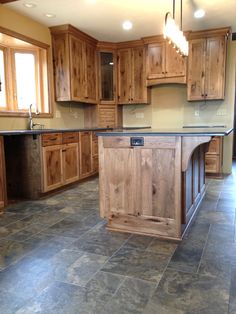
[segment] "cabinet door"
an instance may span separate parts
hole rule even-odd
[[[81,40],[73,36],[70,36],[70,53],[71,71],[70,76],[71,74],[71,88],[72,100],[79,101],[83,101],[85,98],[86,79],[85,70],[85,43]]]
[[[205,66],[205,57],[206,43],[205,39],[195,39],[190,41],[189,42],[189,46],[188,69],[188,82],[187,86],[188,94],[188,100],[201,100],[205,98],[205,86],[204,88],[206,71]]]
[[[137,47],[132,49],[132,71],[131,73],[132,77],[131,81],[132,83],[131,102],[136,103],[146,103],[147,101],[147,92],[146,81],[145,60],[145,51],[144,47]]]
[[[226,40],[224,35],[219,37],[207,38],[207,46],[206,65],[205,88],[205,95],[206,99],[224,99],[224,95],[225,73],[225,64],[226,44]]]
[[[0,211],[6,204],[6,185],[5,168],[5,161],[4,150],[4,146],[3,137],[0,137]]]
[[[78,153],[78,143],[71,143],[63,146],[62,150],[63,164],[63,184],[67,184],[78,180],[79,178],[79,172]]]
[[[181,76],[186,77],[186,57],[183,57],[179,54],[176,51],[170,44],[166,43],[166,77],[179,77]]]
[[[56,145],[54,146],[47,146],[42,148],[43,150],[43,178],[44,176],[43,192],[46,192],[62,186],[63,182],[62,171],[62,152],[61,145]]]
[[[162,42],[148,45],[147,60],[147,78],[150,79],[160,78],[165,77],[165,43],[164,41]]]
[[[115,74],[116,74],[115,67],[115,61],[114,52],[101,52],[103,51],[99,52],[99,97],[101,102],[110,102],[114,103],[115,101],[115,85],[116,81]]]
[[[80,177],[86,177],[90,175],[92,171],[92,164],[91,139],[91,132],[87,131],[88,132],[81,132],[79,133],[80,139]]]
[[[118,52],[118,103],[122,104],[126,104],[131,102],[131,49],[120,49]]]
[[[99,127],[106,127],[104,128],[111,127],[115,127],[116,125],[117,107],[117,105],[115,104],[102,104],[98,105],[98,121]]]
[[[92,103],[96,103],[97,99],[97,94],[96,75],[96,50],[94,46],[87,43],[86,43],[85,47],[86,51],[85,50],[86,62],[86,67],[85,71],[86,71],[85,91],[85,97],[87,101]]]
[[[54,72],[55,92],[55,96],[57,101],[64,101],[69,100],[71,99],[70,82],[70,77],[69,54],[69,50],[68,35],[64,34],[59,34],[61,35],[54,35],[52,36],[53,58]]]

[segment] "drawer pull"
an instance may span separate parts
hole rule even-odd
[[[54,137],[56,138],[51,138],[48,140],[53,141],[54,141],[58,139],[59,138]]]

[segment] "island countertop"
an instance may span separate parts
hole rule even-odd
[[[151,129],[153,128],[145,129],[134,129],[130,130],[120,129],[114,129],[105,133],[97,132],[95,133],[99,136],[226,136],[230,134],[233,130],[233,128],[231,127],[224,127],[206,126],[204,127],[194,127],[172,128],[159,128]]]

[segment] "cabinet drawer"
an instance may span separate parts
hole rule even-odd
[[[43,134],[42,137],[42,146],[43,146],[46,147],[44,146],[58,145],[62,143],[62,133],[50,133],[46,134]]]
[[[221,150],[222,142],[222,138],[220,137],[213,137],[211,141],[210,140],[209,148],[207,154],[220,154]]]
[[[206,156],[205,159],[205,171],[208,173],[220,173],[221,171],[220,166],[220,162],[219,158],[220,159],[218,155],[213,156],[213,155],[211,156]]]
[[[62,142],[63,144],[70,143],[77,143],[78,141],[78,133],[76,132],[65,132],[67,133],[62,133]]]

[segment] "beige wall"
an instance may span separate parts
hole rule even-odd
[[[228,43],[228,48],[226,75],[225,99],[220,101],[192,102],[187,102],[187,90],[185,85],[171,84],[152,87],[151,96],[151,103],[152,104],[140,107],[140,105],[132,105],[131,110],[127,105],[123,109],[124,116],[123,120],[125,126],[150,125],[154,128],[172,128],[181,127],[184,125],[203,125],[207,124],[226,125],[233,128],[234,108],[235,86],[236,45],[236,41],[232,41]],[[232,158],[232,143],[233,137],[232,135],[224,139],[224,157],[223,170],[226,174],[231,172]],[[194,115],[198,110],[199,116]]]
[[[19,14],[13,10],[9,9],[2,5],[0,5],[0,26],[37,40],[47,44],[51,45],[51,38],[49,28],[29,18]],[[84,126],[84,108],[82,104],[72,103],[57,103],[52,100],[52,105],[54,116],[53,118],[34,118],[34,122],[43,124],[47,128],[77,128]],[[7,117],[0,117],[0,130],[13,129],[24,129],[28,127],[28,119],[26,118],[15,117],[11,118]]]

